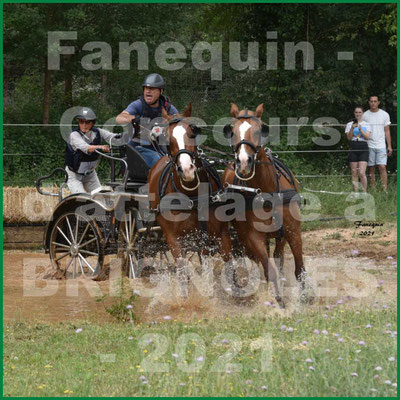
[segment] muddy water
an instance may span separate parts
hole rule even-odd
[[[262,277],[254,287],[255,293],[248,301],[237,304],[218,281],[214,282],[210,281],[203,275],[199,275],[190,290],[189,300],[184,302],[177,297],[175,283],[165,276],[156,284],[150,284],[148,278],[132,280],[125,278],[121,279],[120,269],[112,267],[110,279],[102,282],[96,282],[83,278],[72,280],[56,280],[48,278],[51,268],[47,254],[20,252],[6,252],[3,256],[3,320],[8,321],[24,319],[52,322],[78,320],[104,321],[112,319],[105,310],[105,306],[117,303],[122,283],[130,294],[133,289],[140,294],[138,306],[139,319],[147,321],[160,320],[167,316],[181,320],[191,320],[195,318],[211,318],[236,315],[264,313],[288,315],[305,307],[317,308],[326,304],[336,304],[339,299],[349,307],[354,307],[395,302],[397,290],[396,281],[396,267],[385,261],[376,261],[366,258],[350,258],[342,255],[319,257],[306,257],[305,262],[308,272],[308,285],[316,296],[313,305],[303,305],[298,301],[299,289],[294,278],[294,266],[292,258],[288,255],[285,260],[285,278],[280,280],[280,284],[287,307],[284,311],[268,304],[274,302],[272,285],[267,286]],[[221,268],[222,262],[216,261],[213,265],[217,271]],[[102,302],[95,301],[104,294],[106,299]],[[106,263],[115,260],[106,258]]]

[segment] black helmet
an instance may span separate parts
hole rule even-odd
[[[151,73],[153,74],[149,74],[145,79],[142,85],[142,87],[153,87],[162,89],[165,88],[165,82],[162,76],[156,73]]]
[[[97,117],[94,111],[90,108],[86,107],[82,107],[78,112],[76,119],[83,119],[89,121],[96,121]]]

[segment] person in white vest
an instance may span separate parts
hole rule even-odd
[[[381,182],[384,191],[387,191],[387,172],[386,168],[387,162],[387,156],[391,156],[392,152],[390,129],[390,117],[387,112],[379,108],[380,101],[378,95],[371,95],[369,98],[369,110],[366,111],[363,116],[364,121],[368,122],[371,127],[371,136],[368,141],[369,151],[369,159],[368,163],[371,187],[376,188],[375,168],[377,165],[380,174]]]
[[[66,170],[68,174],[68,178],[67,185],[72,194],[90,192],[101,187],[101,185],[95,170],[98,163],[100,155],[94,150],[99,150],[105,152],[110,152],[109,145],[101,145],[102,140],[109,142],[111,138],[121,136],[103,129],[94,127],[97,118],[95,112],[91,109],[87,107],[82,107],[77,116],[79,126],[70,134],[65,153]]]

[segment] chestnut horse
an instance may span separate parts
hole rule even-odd
[[[185,250],[183,244],[186,238],[192,238],[192,243],[201,244],[201,255],[206,255],[208,242],[217,242],[219,246],[219,251],[225,262],[231,260],[231,240],[229,235],[227,222],[218,221],[211,206],[208,213],[208,222],[200,221],[200,209],[209,203],[211,194],[222,188],[219,176],[209,165],[205,165],[200,158],[197,150],[196,137],[200,132],[199,128],[189,122],[192,108],[190,103],[182,117],[178,115],[172,116],[167,114],[164,109],[162,115],[167,124],[165,136],[167,143],[168,155],[161,158],[151,169],[148,176],[148,180],[151,208],[157,212],[156,219],[162,230],[170,250],[177,263],[177,277],[182,282],[187,281],[188,275],[184,262]],[[163,200],[173,199],[180,198],[184,204],[180,207],[164,205]],[[209,187],[208,191],[205,195],[201,193],[202,187]],[[204,235],[207,243],[203,243]],[[187,297],[187,287],[184,292]]]
[[[268,135],[268,127],[261,122],[261,118],[263,111],[263,104],[259,105],[255,111],[239,110],[236,104],[232,103],[231,108],[231,114],[235,119],[234,124],[224,126],[224,136],[230,140],[235,154],[235,162],[230,164],[225,170],[222,179],[224,185],[231,184],[259,189],[263,195],[268,194],[272,201],[261,202],[261,213],[254,209],[254,201],[250,206],[246,206],[245,218],[235,218],[234,225],[240,241],[244,244],[247,254],[262,264],[266,281],[271,280],[275,287],[276,299],[280,305],[284,307],[278,291],[277,278],[277,271],[269,265],[269,239],[276,238],[277,245],[274,254],[274,258],[280,260],[280,269],[283,269],[283,253],[286,242],[288,242],[293,254],[295,262],[295,275],[304,290],[305,269],[303,262],[300,214],[298,201],[299,199],[297,182],[290,171],[275,160],[269,151],[267,154],[261,144],[262,139]]]

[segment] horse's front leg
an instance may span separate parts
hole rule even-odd
[[[250,253],[262,264],[265,278],[266,278],[267,282],[271,281],[274,286],[275,292],[275,298],[277,302],[281,308],[285,308],[285,305],[280,295],[278,284],[278,275],[276,270],[274,266],[269,263],[269,255],[266,248],[265,243],[265,235],[253,229],[246,232],[247,234],[243,237],[245,245]]]

